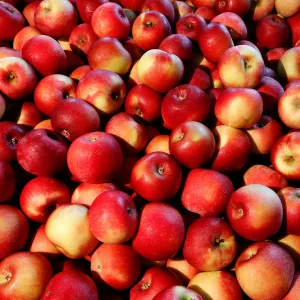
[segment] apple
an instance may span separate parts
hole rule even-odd
[[[295,235],[287,234],[277,240],[277,243],[289,252],[293,259],[296,267],[297,269],[300,265],[300,237],[299,235]]]
[[[288,18],[287,21],[289,25],[291,33],[292,41],[292,45],[293,47],[298,46],[300,45],[300,21],[300,9],[299,12],[296,14]]]
[[[275,8],[277,12],[278,13],[283,17],[289,17],[295,14],[300,11],[300,3],[296,2],[298,1],[294,2],[293,0],[287,0],[284,4],[283,2],[279,0],[275,0]]]
[[[0,161],[0,171],[1,169],[0,178],[0,203],[5,202],[9,200],[11,200],[15,193],[16,189],[16,179],[15,172],[11,165],[8,162],[4,161]]]
[[[73,81],[77,83],[88,73],[93,70],[89,65],[82,65],[84,66],[80,66],[74,70],[72,72],[69,76]]]
[[[161,13],[165,16],[166,16],[170,24],[172,24],[174,20],[175,16],[175,13],[174,8],[172,4],[169,0],[158,0],[154,1],[150,0],[144,0],[140,10],[140,14],[141,13],[149,11],[157,11]]]
[[[193,13],[193,8],[185,2],[181,1],[173,1],[172,4],[174,8],[175,16],[174,23],[175,23],[182,17],[187,14],[192,13]]]
[[[27,26],[23,28],[15,35],[15,37],[13,41],[13,48],[17,50],[22,50],[23,47],[26,42],[33,37],[40,35],[41,35],[41,32],[34,26]]]
[[[273,10],[275,5],[275,0],[261,0],[263,1],[252,2],[251,12],[253,21],[258,21],[265,17],[266,16],[272,13]]]
[[[24,17],[30,26],[35,26],[34,14],[35,12],[36,7],[39,5],[42,0],[32,0],[34,1],[30,1],[27,5],[27,2],[26,5],[23,10],[22,13]]]
[[[206,6],[213,7],[216,5],[216,0],[191,0],[192,4],[197,8],[202,6]]]
[[[125,49],[129,52],[132,58],[132,61],[135,62],[140,59],[144,52],[136,43],[136,42],[132,37],[128,37],[122,44]]]
[[[44,120],[37,124],[34,128],[35,129],[47,129],[53,131],[54,131],[51,125],[51,119],[48,119]]]
[[[284,47],[280,47],[278,48],[272,49],[267,52],[265,60],[266,60],[266,65],[276,71],[277,70],[277,66],[279,61],[281,57],[288,49],[289,48]]]
[[[277,67],[277,71],[280,77],[281,77],[289,82],[300,78],[299,64],[300,52],[300,46],[296,47],[294,47],[287,50],[282,54],[279,60]]]
[[[170,136],[168,135],[158,135],[149,141],[149,142],[145,150],[145,153],[148,154],[155,152],[163,152],[169,154],[170,154],[169,145],[169,140]]]
[[[16,123],[22,125],[29,127],[27,128],[32,128],[34,127],[44,119],[44,115],[40,112],[34,102],[25,101],[21,103],[20,102],[16,102],[12,104],[11,108],[13,108],[13,104],[16,104],[21,105],[18,110],[17,108],[14,112],[18,112],[18,116],[16,119]]]
[[[190,289],[183,286],[181,286],[177,285],[179,286],[174,286],[163,290],[156,295],[153,299],[154,300],[163,300],[167,299],[174,300],[188,299],[199,300],[203,300],[203,298],[197,293]]]
[[[123,7],[130,9],[134,11],[139,12],[142,6],[144,0],[120,0],[120,4],[121,3]]]
[[[107,3],[110,1],[108,0],[77,0],[76,2],[76,6],[80,16],[82,22],[86,23],[90,23],[94,12],[98,7],[105,3]]]
[[[289,291],[285,296],[283,299],[284,300],[291,300],[296,299],[300,292],[300,272],[298,271],[296,271],[294,275],[294,277]]]
[[[1,46],[0,49],[0,58],[9,57],[15,57],[22,58],[22,54],[21,51],[13,49],[9,47]]]
[[[231,12],[235,13],[241,17],[245,15],[250,11],[251,7],[251,0],[226,0],[228,1],[220,0],[216,0],[215,5],[215,7],[217,11],[219,14],[225,12]]]
[[[183,79],[184,83],[196,86],[206,92],[208,92],[212,85],[211,79],[207,71],[204,70],[199,67],[190,66],[192,67],[185,66],[185,72],[184,77]]]
[[[196,9],[195,14],[197,14],[204,18],[207,23],[210,23],[212,19],[216,16],[217,16],[217,13],[214,7],[209,6],[205,5],[201,6],[200,6]]]

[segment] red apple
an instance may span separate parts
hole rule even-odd
[[[145,150],[145,153],[148,154],[155,152],[163,152],[169,154],[170,154],[169,145],[169,140],[170,136],[168,135],[158,135],[151,139],[147,146]]]
[[[288,18],[287,21],[289,25],[291,31],[292,41],[292,45],[293,47],[298,46],[300,45],[300,11],[299,9],[299,13],[296,14]]]
[[[16,34],[16,35],[13,41],[13,48],[17,50],[22,50],[23,47],[26,42],[33,37],[40,35],[41,35],[41,32],[34,26],[27,26],[23,28]]]
[[[197,14],[204,18],[207,23],[210,23],[212,19],[216,16],[217,16],[217,13],[214,7],[209,6],[205,5],[201,6],[199,6],[195,12],[195,14]]]
[[[44,119],[44,115],[40,112],[34,102],[25,101],[22,103],[18,102],[18,104],[21,104],[21,106],[18,111],[18,116],[15,123],[29,127],[34,127]]]
[[[293,259],[295,264],[296,268],[299,268],[300,264],[300,236],[298,235],[293,235],[287,234],[277,240],[277,243],[284,248],[289,252]]]
[[[157,11],[161,13],[165,16],[166,16],[170,24],[172,24],[174,20],[175,16],[175,13],[174,8],[170,0],[158,0],[154,1],[150,0],[144,0],[140,10],[140,14],[141,13],[149,11]]]
[[[289,49],[282,54],[279,60],[277,67],[277,71],[278,75],[289,82],[294,81],[292,80],[300,79],[299,60],[300,62],[300,46],[296,47],[294,47]]]
[[[27,21],[30,26],[35,26],[34,15],[36,7],[37,7],[42,0],[32,0],[34,1],[30,1],[30,3],[26,4],[26,5],[22,11],[23,15]]]
[[[273,11],[275,4],[275,0],[261,0],[263,1],[253,2],[252,1],[252,5],[251,9],[252,13],[252,17],[253,21],[258,21],[260,20],[271,13]]]
[[[215,5],[215,7],[219,14],[220,13],[227,12],[231,12],[235,13],[240,16],[244,16],[245,15],[250,11],[251,7],[251,0],[229,0],[225,1],[221,0],[216,0]]]
[[[84,23],[90,23],[94,12],[98,7],[105,3],[107,3],[110,1],[108,0],[77,0],[76,3],[77,8],[81,19]]]
[[[277,66],[279,61],[281,57],[288,49],[289,48],[284,47],[280,47],[278,48],[272,49],[267,52],[266,55],[265,59],[266,65],[274,70],[277,70]]]
[[[48,119],[44,120],[37,124],[34,128],[35,129],[47,129],[53,131],[54,131],[51,125],[51,119]]]
[[[290,288],[288,293],[287,293],[283,299],[284,300],[290,300],[297,299],[297,298],[300,293],[300,272],[298,271],[296,271],[294,275],[294,277]]]
[[[16,178],[14,169],[11,166],[8,162],[4,161],[0,161],[0,171],[1,169],[0,176],[0,203],[5,202],[9,200],[14,196],[16,189]]]
[[[139,12],[142,6],[144,0],[120,0],[120,2],[123,6],[124,7],[130,9],[134,11]]]
[[[210,76],[209,76],[207,71],[204,70],[199,67],[192,67],[194,66],[188,67],[188,65],[185,69],[184,79],[183,77],[183,79],[184,83],[196,86],[201,89],[207,92],[209,92],[208,90],[210,89],[212,84]]]
[[[69,76],[71,79],[77,83],[88,73],[93,70],[89,65],[82,65],[84,66],[80,66],[74,70],[72,72]]]
[[[21,51],[12,49],[12,48],[4,46],[1,46],[0,49],[0,58],[9,57],[15,57],[22,58],[22,54]]]
[[[163,290],[156,295],[153,299],[154,300],[163,300],[167,299],[174,300],[188,299],[199,300],[203,300],[203,298],[197,293],[190,289],[183,286],[181,286],[177,285],[179,286],[174,286]]]

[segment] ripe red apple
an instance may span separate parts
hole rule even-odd
[[[292,41],[292,45],[293,47],[298,46],[300,45],[300,10],[298,13],[288,18],[287,21],[289,25],[291,32]]]
[[[140,10],[140,14],[141,13],[149,11],[157,11],[161,13],[165,16],[166,16],[170,24],[172,24],[174,20],[175,17],[175,13],[174,8],[172,4],[169,0],[159,0],[155,1],[149,0],[144,0]]]
[[[300,272],[298,271],[296,271],[294,275],[294,277],[290,288],[288,293],[287,293],[283,299],[284,300],[290,300],[297,299],[298,296],[300,292]]]
[[[260,20],[271,13],[273,11],[275,4],[275,0],[264,0],[262,1],[256,2],[252,2],[251,13],[252,11],[252,18],[254,21],[258,21]]]
[[[48,119],[44,120],[37,124],[34,128],[35,129],[47,129],[53,131],[54,131],[51,125],[51,119]]]
[[[96,9],[103,4],[109,2],[109,0],[77,0],[76,2],[76,6],[78,10],[81,20],[85,23],[90,23],[93,14]]]
[[[192,66],[192,67],[187,66],[185,68],[185,72],[184,77],[183,79],[184,83],[196,86],[201,89],[207,92],[209,92],[208,90],[210,89],[212,84],[210,76],[209,77],[208,72],[198,67],[196,67]]]
[[[142,6],[144,0],[120,0],[120,2],[123,6],[124,7],[130,9],[134,11],[139,12]]]
[[[77,83],[88,73],[93,70],[89,65],[82,65],[84,66],[80,66],[74,70],[72,72],[69,76],[71,79]]]
[[[43,120],[45,116],[39,111],[34,102],[25,101],[23,102],[16,102],[12,104],[11,108],[13,108],[13,104],[16,104],[21,105],[14,111],[18,113],[18,117],[15,119],[16,123],[22,125],[27,126],[27,128],[32,128],[34,127]]]
[[[300,236],[298,235],[293,235],[287,234],[277,240],[277,243],[289,252],[293,259],[295,264],[296,268],[299,268],[300,264]]]
[[[23,14],[23,15],[27,21],[30,26],[35,26],[34,15],[36,7],[39,5],[42,0],[32,0],[34,1],[30,1],[24,8],[22,12]],[[24,1],[27,2],[29,1]]]
[[[15,57],[22,58],[21,51],[12,49],[13,48],[3,46],[1,47],[0,48],[0,58],[9,57]]]
[[[5,202],[9,200],[14,196],[16,189],[16,179],[15,172],[11,165],[8,162],[0,160],[0,171],[1,169],[0,176],[0,203]]]
[[[213,7],[216,5],[216,0],[191,0],[191,3],[197,8],[202,6],[206,6]]]
[[[156,295],[153,299],[154,300],[163,300],[167,299],[174,300],[188,299],[199,300],[203,300],[203,298],[197,293],[190,289],[183,286],[181,286],[177,285],[179,286],[174,286],[163,290]]]
[[[215,7],[218,13],[228,12],[232,12],[235,13],[241,17],[245,15],[250,11],[251,7],[251,0],[229,0],[225,1],[221,0],[216,0],[215,5]]]
[[[294,47],[287,50],[282,54],[279,60],[277,67],[277,71],[278,75],[289,82],[300,78],[299,62],[300,52],[300,46],[296,47]]]
[[[34,26],[27,26],[23,28],[16,34],[16,35],[13,41],[13,48],[17,50],[22,50],[23,47],[26,42],[33,37],[40,35],[41,35],[41,32]]]
[[[212,19],[216,16],[217,16],[217,13],[214,7],[209,6],[205,5],[201,5],[203,6],[200,6],[196,9],[195,14],[197,14],[204,18],[207,23],[210,23]]]
[[[170,136],[168,135],[158,135],[151,139],[146,148],[145,151],[146,154],[150,154],[151,153],[160,151],[165,153],[170,154],[169,145],[169,140]]]

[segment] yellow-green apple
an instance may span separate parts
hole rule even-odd
[[[103,244],[97,248],[97,250],[91,255],[91,270],[93,278],[97,281],[104,282],[109,286],[116,290],[124,290],[130,288],[134,284],[138,277],[140,272],[141,267],[141,263],[140,258],[134,249],[129,245]]]
[[[45,116],[38,109],[34,102],[29,101],[25,101],[21,103],[19,102],[15,102],[10,106],[8,110],[16,108],[15,112],[19,114],[15,120],[17,124],[24,125],[28,127],[28,128],[32,128],[42,121],[43,120]],[[15,104],[18,106],[14,107],[14,105]]]
[[[9,57],[15,57],[22,58],[22,55],[21,51],[13,49],[13,48],[2,46],[4,47],[0,47],[0,58]]]
[[[279,122],[272,118],[268,116],[263,115],[260,119],[255,125],[248,129],[246,131],[251,143],[251,149],[252,153],[258,154],[262,155],[269,154],[273,145],[277,139],[283,135],[283,130],[282,126]]]
[[[104,132],[97,131],[82,135],[72,142],[67,155],[67,161],[69,169],[75,180],[88,183],[102,183],[109,182],[116,177],[122,166],[123,160],[123,154],[120,145],[114,137]]]
[[[139,116],[147,122],[151,122],[155,121],[160,117],[161,113],[162,95],[156,91],[145,85],[141,84],[134,87],[127,93],[125,101],[125,111],[128,113]]]
[[[20,197],[20,206],[22,210],[28,218],[36,222],[41,223],[45,223],[52,212],[55,208],[63,204],[70,202],[70,192],[68,188],[65,183],[57,179],[48,177],[36,177],[27,183],[22,190]]]
[[[91,46],[87,54],[89,65],[94,69],[102,69],[109,70],[116,73],[121,76],[123,76],[130,70],[132,63],[132,59],[130,53],[126,50],[118,39],[113,37],[102,37],[91,44]]]
[[[271,168],[264,165],[256,164],[255,164],[246,171],[243,176],[243,181],[244,185],[255,184],[261,184],[265,186],[270,188],[276,192],[288,186],[288,181],[279,173]]]
[[[47,286],[40,300],[70,299],[77,300],[95,300],[99,299],[98,294],[97,287],[93,280],[87,275],[81,272],[75,271],[64,271],[59,273],[52,277]]]
[[[286,228],[286,232],[289,234],[296,235],[300,235],[300,224],[298,216],[300,211],[300,188],[294,187],[284,187],[277,193],[280,198],[282,202],[284,209],[284,221]]]
[[[76,6],[79,13],[79,15],[83,23],[90,23],[93,14],[96,9],[103,4],[109,2],[109,0],[77,0],[76,2]]]
[[[154,300],[163,300],[167,299],[174,300],[188,299],[199,300],[203,300],[203,299],[199,294],[192,290],[183,286],[178,285],[176,286],[170,287],[159,292],[153,299]]]
[[[43,129],[37,129],[29,132],[22,137],[17,146],[17,160],[23,169],[30,173],[34,175],[41,176],[47,176],[51,177],[61,172],[65,168],[68,148],[67,144],[63,137],[49,130]]]
[[[215,114],[217,118],[222,124],[236,128],[249,128],[253,126],[258,122],[261,117],[263,109],[263,102],[261,97],[259,93],[255,89],[247,88],[226,88],[223,92],[218,98],[218,100],[215,105]]]
[[[289,24],[281,17],[274,14],[270,14],[259,20],[256,26],[256,36],[257,42],[260,46],[268,49],[272,49],[277,48],[283,46],[288,39],[290,34]]]
[[[71,203],[61,205],[53,211],[47,220],[45,230],[46,236],[55,247],[66,256],[74,259],[83,257],[91,253],[96,248],[98,241],[92,234],[89,228],[89,210],[85,206]]]
[[[174,8],[175,16],[174,23],[175,23],[182,17],[187,14],[192,13],[194,11],[192,7],[185,2],[181,1],[173,1],[172,4]]]
[[[218,63],[222,55],[230,48],[234,46],[231,36],[226,26],[220,23],[211,23],[202,29],[202,30],[198,40],[199,46],[202,53],[207,60],[214,63]]]
[[[242,17],[243,16],[247,14],[250,11],[251,7],[251,0],[230,0],[226,1],[220,0],[216,0],[215,5],[215,7],[216,9],[219,14],[225,12],[232,12],[237,14]]]
[[[133,199],[127,194],[121,191],[113,190],[102,193],[95,199],[90,207],[89,214],[89,219],[90,229],[93,235],[100,241],[107,244],[121,244],[130,240],[136,232],[138,224],[138,213]]]
[[[300,4],[298,1],[288,0],[284,2],[283,2],[279,0],[275,0],[275,6],[276,12],[282,16],[283,17],[289,17],[299,12],[300,10]]]
[[[161,13],[165,16],[166,16],[170,24],[172,24],[174,20],[175,16],[175,13],[174,8],[172,4],[169,0],[158,0],[154,1],[150,0],[144,0],[140,10],[140,14],[141,13],[149,11],[157,11]]]
[[[91,24],[89,23],[82,23],[75,27],[71,33],[69,39],[70,49],[76,53],[83,56],[87,54],[89,50],[91,45],[98,39],[98,37],[93,30]]]
[[[214,153],[215,149],[215,141],[214,136],[209,128],[203,124],[198,122],[192,121],[187,121],[179,125],[172,130],[169,141],[169,147],[171,155],[182,165],[190,169],[194,169],[200,167],[211,159]]]
[[[270,154],[272,164],[275,170],[282,174],[286,179],[296,180],[300,180],[300,131],[295,131],[286,134],[275,141],[272,147],[271,152],[271,156]]]
[[[235,267],[235,271],[238,282],[244,292],[252,299],[282,299],[287,293],[291,285],[294,275],[295,268],[293,260],[289,253],[280,246],[272,242],[267,242],[263,241],[263,242],[254,243],[244,250],[237,260]]]
[[[290,288],[288,293],[287,293],[283,299],[284,300],[296,300],[300,293],[300,272],[298,271],[296,271],[294,275],[294,277]]]
[[[265,61],[266,65],[276,71],[277,70],[277,66],[279,61],[281,57],[288,49],[289,48],[284,47],[280,47],[278,48],[272,49],[267,52],[265,56]]]
[[[125,155],[133,155],[139,152],[146,146],[148,139],[147,131],[146,127],[137,116],[130,114],[126,112],[121,112],[116,114],[110,119],[105,128],[105,132],[111,135],[116,138],[120,145]]]
[[[38,80],[37,75],[35,71],[32,66],[23,59],[18,57],[5,57],[0,59],[0,92],[11,100],[21,100],[27,97],[33,92]]]
[[[74,141],[78,137],[84,134],[91,132],[97,131],[100,127],[100,118],[97,111],[87,102],[83,100],[76,98],[68,98],[63,101],[59,101],[54,110],[51,117],[51,124],[53,129],[57,132],[61,134],[70,141]]]
[[[227,87],[244,88],[253,88],[257,86],[261,80],[263,76],[264,68],[264,62],[262,57],[260,53],[252,47],[247,45],[239,45],[230,48],[226,50],[220,58],[218,65],[219,75],[223,84]]]
[[[72,194],[71,199],[71,203],[74,203],[83,205],[89,208],[95,199],[103,193],[107,191],[114,190],[118,190],[118,186],[114,183],[91,184],[89,184],[91,183],[80,183],[76,188]]]
[[[293,47],[298,46],[300,45],[300,11],[299,9],[299,13],[296,14],[288,18],[287,21],[289,25],[291,32],[292,41],[292,45]]]
[[[76,84],[72,79],[67,76],[59,74],[52,74],[40,80],[36,87],[34,91],[34,101],[38,109],[47,116],[50,117],[52,116],[54,109],[59,102],[63,100],[68,98],[72,98],[76,97]]]
[[[44,120],[37,124],[34,128],[35,129],[47,129],[53,131],[54,131],[51,125],[51,119],[48,119]]]
[[[14,299],[18,299],[39,300],[52,276],[52,268],[50,262],[41,254],[30,252],[17,252],[5,258],[0,264],[0,298],[4,300]]]
[[[281,77],[289,82],[294,81],[292,80],[300,79],[300,67],[299,69],[300,62],[299,64],[300,58],[300,46],[296,47],[294,47],[289,49],[282,54],[278,63],[277,67],[277,71],[280,77]]]
[[[226,12],[219,14],[210,21],[224,24],[227,28],[228,29],[231,36],[232,40],[243,40],[247,39],[247,28],[242,18],[236,14],[231,12]]]
[[[85,65],[81,66],[72,71],[72,72],[69,76],[73,81],[77,83],[88,73],[93,70],[89,65]]]
[[[207,71],[204,70],[199,67],[189,66],[185,65],[185,72],[183,80],[184,83],[196,86],[201,89],[207,92],[211,88],[212,82],[211,84],[211,79]]]
[[[126,91],[126,87],[124,82],[121,77],[117,74],[111,71],[107,70],[93,70],[87,74],[79,81],[76,92],[77,97],[86,101],[90,103],[102,114],[106,114],[108,115],[116,113],[121,107],[125,99]]]
[[[164,97],[162,102],[161,111],[162,118],[164,123],[162,124],[168,129],[174,129],[178,126],[185,122],[192,121],[201,122],[205,121],[208,117],[210,112],[211,106],[211,102],[207,94],[203,90],[196,86],[191,84],[184,84],[175,87],[168,92]]]
[[[271,13],[272,13],[273,10],[275,5],[275,0],[262,0],[258,1],[252,1],[251,12],[253,21],[258,21]]]
[[[123,7],[130,9],[134,11],[139,12],[142,6],[144,0],[120,0],[120,4],[121,3]]]
[[[34,15],[36,7],[37,7],[42,0],[35,0],[27,4],[26,5],[23,10],[22,13],[26,20],[30,26],[35,26]]]
[[[186,209],[203,217],[213,217],[222,215],[226,210],[227,205],[230,197],[234,190],[233,185],[229,177],[223,174],[213,170],[199,168],[190,171],[185,181],[181,198],[182,203]],[[201,192],[205,189],[205,193]]]
[[[195,221],[188,227],[183,246],[183,255],[187,262],[200,271],[214,271],[222,269],[228,266],[235,258],[237,251],[237,243],[234,231],[226,221],[220,218],[214,217],[201,217]]]
[[[224,125],[220,125],[211,130],[214,135],[216,143],[216,148],[211,164],[212,162],[211,169],[221,172],[229,172],[239,170],[245,165],[247,161],[251,151],[251,144],[249,139],[247,135],[244,131],[228,126]]]
[[[133,24],[132,29],[132,36],[135,42],[139,48],[145,51],[152,49],[158,48],[158,47],[163,40],[172,33],[171,25],[166,17],[161,13],[157,11],[151,11],[147,11],[140,14],[136,19]]]
[[[235,276],[227,271],[221,270],[222,271],[201,272],[194,276],[188,284],[188,288],[189,288],[195,291],[205,299],[224,300],[242,300],[243,298],[242,291],[239,285]]]
[[[278,195],[271,189],[266,186],[259,184],[250,184],[237,189],[231,196],[227,208],[227,216],[230,223],[235,232],[246,239],[253,241],[262,241],[276,234],[281,226],[283,218],[283,205]]]
[[[179,189],[182,179],[182,172],[179,163],[169,154],[162,152],[154,152],[144,156],[137,161],[132,171],[131,180],[134,191],[145,199],[151,202],[157,202],[169,200],[174,196]]]
[[[15,172],[12,166],[6,161],[0,160],[0,171],[1,169],[0,176],[0,203],[5,202],[9,200],[11,200],[15,193],[16,189],[16,179]]]
[[[170,154],[169,145],[169,140],[170,136],[168,135],[158,135],[151,139],[147,146],[145,150],[145,153],[148,154],[159,151],[162,152],[166,152],[164,153]]]
[[[175,255],[181,247],[184,237],[184,231],[185,231],[183,219],[178,210],[168,204],[162,203],[148,203],[141,209],[138,230],[132,241],[133,247],[141,256],[151,260],[157,261],[169,259]]]
[[[41,35],[41,32],[34,26],[27,26],[23,28],[22,28],[16,35],[13,41],[13,48],[17,50],[22,50],[23,47],[26,42],[30,39],[35,36]]]
[[[10,205],[0,204],[0,221],[1,225],[0,230],[1,243],[0,244],[1,248],[0,253],[0,260],[2,260],[8,256],[23,249],[28,238],[29,232],[29,224],[25,216],[22,211],[15,207]],[[9,177],[6,178],[9,179]]]
[[[180,279],[173,273],[165,268],[156,266],[157,267],[152,267],[146,270],[140,281],[130,289],[130,300],[137,300],[141,299],[146,300],[152,300],[160,292],[165,289],[176,285],[180,285],[181,283]]]
[[[115,3],[107,2],[109,3],[104,3],[97,8],[92,15],[91,22],[92,27],[94,31],[98,37],[112,37],[116,38],[120,40],[125,40],[130,32],[130,23],[123,9],[119,4]]]
[[[19,12],[17,8],[10,4],[6,2],[1,1],[0,4],[0,26],[2,29],[0,33],[0,40],[3,41],[13,41],[14,38],[19,31],[24,27],[25,27],[25,19],[21,13]]]
[[[277,243],[287,250],[293,258],[296,268],[299,268],[300,264],[300,237],[299,235],[295,235],[287,234],[286,235],[277,240]]]
[[[163,93],[167,92],[179,84],[184,72],[184,66],[180,58],[177,57],[177,56],[158,49],[153,49],[146,52],[141,58],[138,62],[137,68],[138,78],[145,84],[157,91]]]
[[[39,5],[35,8],[34,17],[35,26],[44,34],[51,37],[56,39],[63,38],[68,39],[73,29],[77,26],[78,22],[78,16],[77,12],[75,8],[70,1],[66,0],[42,0]]]

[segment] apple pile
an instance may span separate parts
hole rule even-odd
[[[298,300],[300,296],[300,0],[114,0],[0,0],[0,296],[0,300],[127,300],[238,300],[243,299],[266,300]]]

